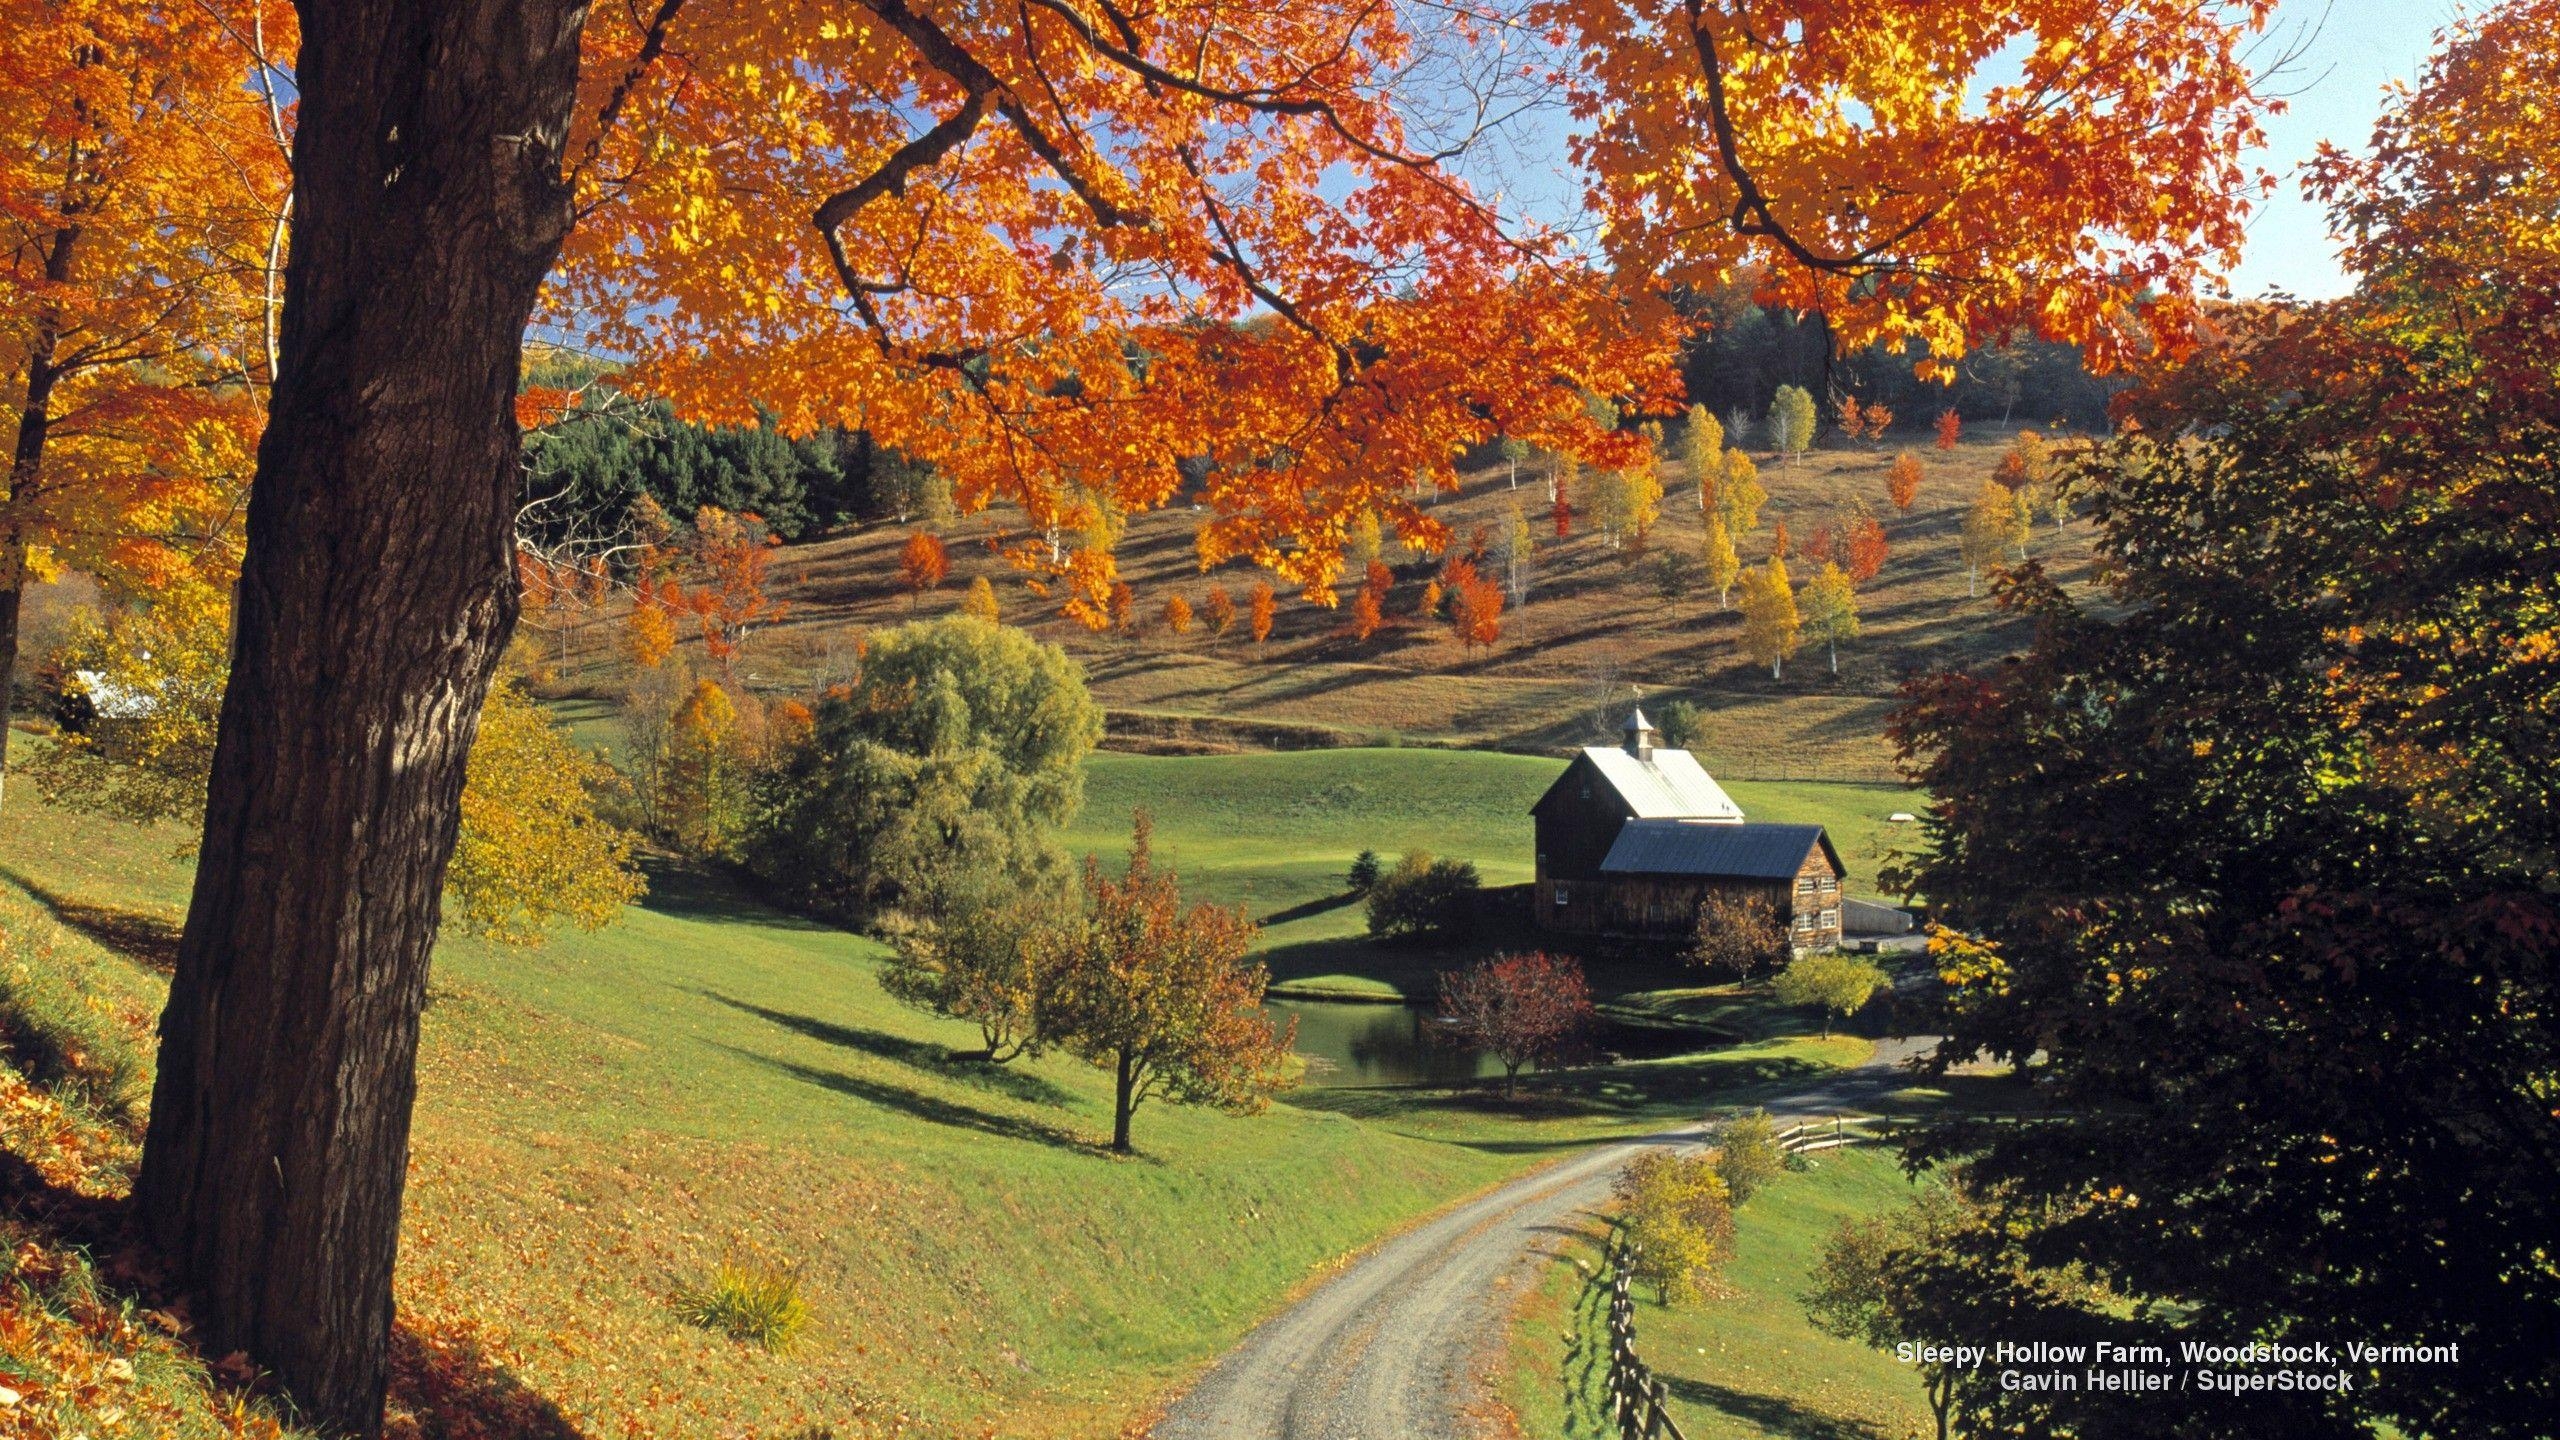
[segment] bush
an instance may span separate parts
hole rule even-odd
[[[1629,1247],[1626,1263],[1632,1278],[1654,1286],[1664,1306],[1677,1305],[1704,1295],[1714,1271],[1732,1256],[1734,1227],[1730,1198],[1710,1156],[1654,1150],[1638,1157],[1621,1176],[1614,1191],[1621,1206],[1620,1230]]]
[[[1809,954],[1792,962],[1773,982],[1773,992],[1780,1003],[1791,1006],[1820,1006],[1824,1013],[1824,1037],[1828,1037],[1834,1017],[1845,1018],[1863,1007],[1876,993],[1890,984],[1887,975],[1872,962],[1835,952]]]
[[[1776,967],[1786,954],[1786,934],[1775,907],[1766,897],[1714,890],[1702,899],[1693,930],[1687,958],[1721,978],[1747,980],[1764,969]]]
[[[1368,933],[1380,939],[1404,941],[1446,940],[1465,935],[1472,927],[1472,910],[1481,882],[1473,862],[1435,858],[1425,851],[1407,851],[1394,868],[1378,878],[1367,894]]]
[[[1666,748],[1691,749],[1701,737],[1699,709],[1686,700],[1674,700],[1660,707],[1657,713],[1659,737]]]
[[[1777,1126],[1765,1111],[1753,1110],[1726,1122],[1718,1128],[1715,1167],[1734,1205],[1746,1203],[1751,1195],[1788,1168],[1788,1155],[1777,1139]]]
[[[1377,884],[1382,872],[1382,862],[1374,850],[1364,849],[1353,860],[1346,877],[1347,882],[1352,892],[1365,895]]]
[[[806,1328],[812,1316],[795,1273],[770,1265],[723,1262],[707,1283],[680,1288],[673,1302],[677,1315],[685,1321],[776,1353],[786,1349]]]

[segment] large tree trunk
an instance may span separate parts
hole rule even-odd
[[[5,494],[0,494],[0,801],[5,799],[9,731],[14,719],[14,701],[23,595],[28,576],[25,512],[34,502],[51,421],[51,401],[62,372],[55,364],[60,332],[58,322],[50,313],[38,321],[26,358],[26,381],[12,443]],[[55,286],[67,282],[80,229],[70,226],[56,231],[46,249],[45,278]]]
[[[509,555],[520,441],[512,412],[524,325],[571,217],[560,156],[575,99],[581,0],[304,0],[293,230],[282,317],[281,364],[252,493],[232,671],[213,762],[200,864],[167,1011],[137,1204],[165,1254],[196,1293],[195,1316],[210,1354],[244,1348],[326,1426],[379,1433],[420,1010],[468,751],[516,606]]]

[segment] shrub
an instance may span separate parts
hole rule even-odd
[[[1421,850],[1407,851],[1394,868],[1378,878],[1367,894],[1368,931],[1374,937],[1391,940],[1442,940],[1465,934],[1471,927],[1473,903],[1481,882],[1472,862],[1436,858]]]
[[[1691,749],[1700,738],[1701,714],[1693,703],[1683,700],[1674,700],[1660,707],[1658,714],[1658,732],[1665,748]]]
[[[1710,1156],[1654,1150],[1636,1158],[1617,1181],[1621,1232],[1629,1247],[1625,1264],[1634,1279],[1654,1286],[1664,1306],[1678,1305],[1702,1296],[1713,1274],[1732,1254],[1734,1226],[1730,1198]]]
[[[1755,1192],[1788,1168],[1788,1155],[1777,1139],[1777,1125],[1765,1111],[1754,1109],[1725,1122],[1717,1131],[1715,1168],[1735,1206],[1746,1203]]]
[[[1889,983],[1887,975],[1873,963],[1849,955],[1827,952],[1808,955],[1794,961],[1774,980],[1773,991],[1780,1003],[1792,1006],[1820,1006],[1824,1014],[1824,1036],[1828,1038],[1834,1017],[1844,1018],[1856,1012]]]
[[[1374,850],[1364,849],[1353,860],[1346,877],[1347,883],[1353,892],[1365,895],[1377,884],[1382,872],[1382,862]]]
[[[1720,976],[1746,980],[1763,969],[1776,966],[1785,952],[1785,934],[1774,906],[1765,897],[1711,891],[1701,902],[1687,958]]]
[[[679,1288],[673,1306],[682,1320],[773,1352],[783,1351],[805,1330],[812,1316],[796,1273],[776,1266],[724,1261],[706,1283]]]

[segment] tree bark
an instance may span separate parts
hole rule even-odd
[[[9,731],[14,719],[14,701],[23,593],[27,579],[25,510],[34,500],[51,423],[51,400],[62,373],[55,363],[60,336],[59,321],[49,312],[39,320],[28,349],[26,381],[11,450],[6,493],[0,495],[0,802],[5,800]],[[67,283],[81,228],[69,225],[55,231],[46,250],[45,279],[54,286]]]
[[[1117,1154],[1133,1152],[1132,1131],[1136,1069],[1131,1053],[1124,1049],[1119,1053],[1115,1099],[1114,1134],[1111,1147]]]
[[[277,379],[252,491],[232,667],[213,760],[201,858],[162,1032],[158,1077],[135,1201],[156,1242],[189,1288],[208,1353],[245,1349],[322,1425],[369,1437],[379,1434],[421,1003],[468,751],[518,604],[509,560],[520,442],[513,416],[525,323],[572,218],[561,162],[576,90],[582,0],[304,0],[293,218]]]

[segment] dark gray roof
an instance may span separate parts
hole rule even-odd
[[[1678,875],[1783,880],[1797,875],[1811,850],[1821,846],[1836,871],[1840,864],[1821,826],[1801,824],[1706,822],[1665,819],[1632,819],[1625,823],[1599,869],[1604,873]]]

